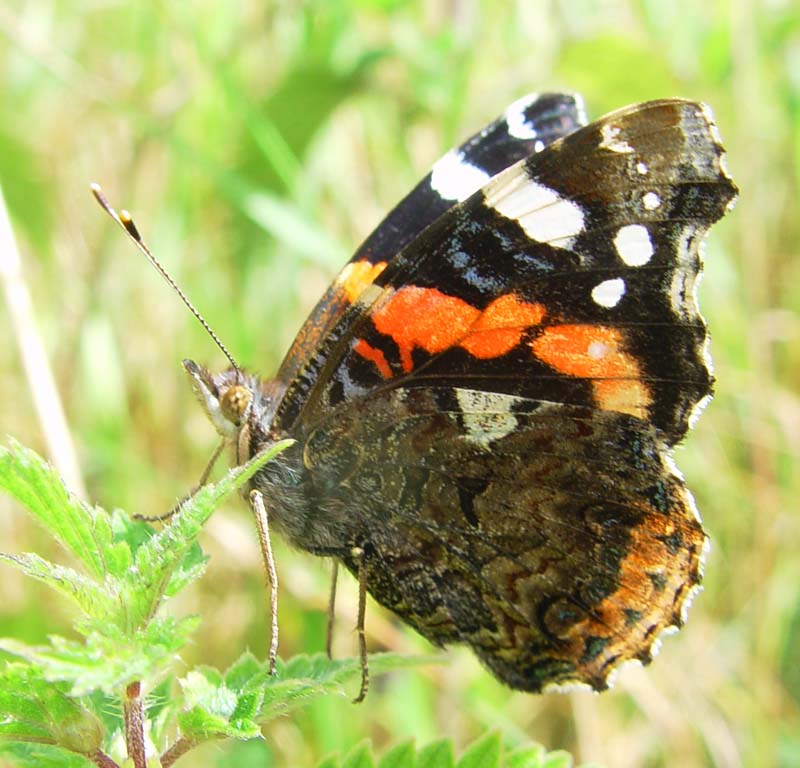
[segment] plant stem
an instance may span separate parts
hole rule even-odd
[[[6,297],[12,331],[4,330],[4,340],[13,333],[16,338],[34,405],[48,449],[48,453],[70,489],[81,498],[86,498],[86,491],[77,455],[42,337],[37,324],[30,292],[23,273],[20,256],[0,188],[0,284]]]
[[[146,768],[146,762],[144,732],[144,720],[141,693],[141,684],[138,680],[127,686],[123,703],[126,744],[129,758],[133,761],[134,768]]]
[[[110,757],[100,750],[98,750],[89,758],[100,768],[119,768],[119,765]]]
[[[160,759],[162,768],[168,768],[184,754],[196,745],[194,742],[181,736],[168,750],[163,753]]]

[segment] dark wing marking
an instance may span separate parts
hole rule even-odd
[[[502,681],[515,688],[538,692],[551,683],[583,682],[598,690],[606,687],[610,671],[628,659],[649,660],[654,641],[665,628],[682,624],[683,612],[700,579],[705,537],[689,493],[671,466],[667,450],[656,429],[629,416],[455,388],[415,388],[384,391],[337,407],[309,436],[303,452],[313,506],[326,521],[337,520],[337,536],[364,549],[369,593],[434,643],[465,642]],[[359,566],[345,555],[344,562],[354,573]]]
[[[533,399],[594,407],[653,421],[670,446],[683,436],[698,405],[710,396],[712,380],[705,352],[706,331],[693,290],[701,269],[700,243],[709,227],[724,214],[737,193],[723,166],[723,149],[707,109],[693,102],[666,100],[625,108],[575,132],[494,177],[485,188],[449,210],[381,270],[363,274],[352,284],[341,282],[353,302],[326,333],[318,349],[297,370],[277,411],[276,426],[292,431],[298,419],[308,429],[340,402],[363,397],[375,388],[457,385]]]
[[[454,204],[469,197],[488,182],[491,177],[585,125],[587,121],[580,97],[573,94],[528,94],[512,104],[505,113],[462,144],[442,157],[424,179],[392,210],[358,249],[351,261],[367,260],[371,263],[388,261]]]
[[[489,178],[586,124],[582,100],[575,94],[548,93],[527,95],[513,103],[504,114],[439,160],[431,171],[385,218],[359,248],[344,269],[344,275],[351,275],[352,264],[358,264],[359,274],[372,265],[386,263],[445,212],[483,186]],[[297,336],[279,371],[278,378],[290,382],[349,304],[351,296],[342,290],[341,274],[319,301]],[[350,285],[357,289],[360,283],[351,279]]]

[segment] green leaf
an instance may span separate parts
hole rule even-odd
[[[16,567],[28,576],[46,584],[75,602],[82,611],[89,616],[100,619],[107,617],[116,607],[115,592],[107,583],[106,588],[101,587],[94,581],[70,568],[51,563],[35,554],[11,555],[0,553],[0,559]]]
[[[9,638],[0,639],[0,649],[38,666],[45,680],[68,683],[71,695],[78,696],[100,691],[111,696],[135,680],[157,680],[174,661],[176,655],[198,623],[198,619],[191,617],[178,620],[172,617],[156,618],[143,630],[132,637],[125,636],[112,625],[105,626],[102,631],[91,631],[82,643],[51,635],[50,645],[30,646]]]
[[[22,503],[56,538],[84,564],[95,582],[70,569],[50,563],[35,555],[5,556],[6,561],[71,598],[87,615],[81,626],[98,627],[101,635],[108,625],[115,625],[131,639],[150,620],[165,596],[172,596],[203,573],[206,561],[195,540],[203,525],[222,500],[246,483],[258,469],[289,445],[289,441],[279,442],[246,464],[233,470],[217,483],[201,488],[159,533],[155,533],[144,524],[132,521],[119,511],[112,517],[100,508],[92,509],[70,495],[52,468],[33,452],[12,441],[10,449],[0,448],[0,486]]]
[[[188,499],[163,529],[148,539],[136,550],[133,566],[126,572],[127,588],[121,599],[126,614],[124,625],[127,632],[134,630],[153,616],[160,602],[169,589],[173,594],[176,587],[186,584],[202,570],[199,565],[191,566],[178,577],[174,577],[175,572],[181,568],[188,550],[194,543],[204,524],[224,499],[240,488],[265,464],[290,445],[293,441],[285,440],[271,446],[268,450],[262,452],[245,464],[231,470],[217,483],[204,486]]]
[[[415,768],[416,754],[413,741],[409,741],[395,746],[386,752],[381,758],[378,764],[378,768]]]
[[[284,664],[279,659],[275,675],[267,679],[261,715],[262,722],[281,714],[294,707],[305,704],[313,697],[335,692],[346,695],[345,685],[351,681],[359,679],[361,674],[360,659],[331,660],[324,653],[309,656],[297,655]],[[425,657],[409,657],[388,653],[371,655],[369,659],[371,676],[375,677],[395,669],[430,663],[432,659]]]
[[[8,448],[0,447],[0,487],[26,508],[59,542],[67,550],[80,560],[92,576],[100,578],[105,575],[106,569],[102,554],[111,542],[111,532],[107,513],[99,508],[92,508],[75,498],[66,488],[55,470],[34,452],[10,439]]]
[[[360,675],[361,671],[360,660],[354,658],[342,659],[330,659],[323,653],[310,655],[302,654],[293,657],[285,662],[278,661],[278,677],[307,677],[326,681],[334,679],[341,683]],[[376,653],[369,656],[370,671],[376,674],[384,674],[393,670],[443,662],[439,656],[408,656],[392,653]]]
[[[541,768],[544,762],[546,755],[546,751],[543,746],[536,744],[523,747],[514,750],[505,756],[503,763],[503,768]]]
[[[251,653],[245,653],[224,674],[207,666],[194,670],[180,681],[184,698],[184,709],[177,717],[182,734],[187,738],[198,741],[221,737],[250,738],[260,733],[261,726],[269,720],[308,703],[314,698],[332,693],[345,694],[345,685],[360,674],[359,659],[331,660],[324,654],[294,657],[286,663],[278,662],[275,675],[270,676],[267,662],[259,662]],[[376,675],[400,667],[425,662],[391,654],[379,654],[370,657],[371,674]]]
[[[505,768],[572,768],[572,758],[567,752],[559,751],[548,754],[541,745],[532,744],[504,753],[501,735],[495,731],[480,738],[467,747],[457,764],[457,768],[495,768],[500,765]],[[453,757],[453,744],[449,738],[430,743],[416,752],[413,742],[404,742],[388,750],[377,763],[377,768],[452,768],[456,764]],[[376,760],[369,742],[365,741],[355,746],[342,758],[335,754],[329,756],[317,763],[316,768],[375,768]]]
[[[182,735],[186,738],[198,741],[223,737],[230,737],[243,739],[259,737],[260,729],[254,718],[258,711],[258,706],[253,707],[251,692],[233,690],[225,685],[219,673],[214,670],[204,668],[191,672],[180,681],[186,704],[186,710],[178,715],[178,720]],[[248,702],[243,705],[243,698]]]
[[[171,598],[201,576],[205,572],[209,559],[203,552],[199,544],[195,542],[188,547],[180,564],[171,574],[164,592],[164,598]]]
[[[371,746],[369,741],[363,741],[349,751],[342,762],[342,768],[375,768],[375,763],[372,756]]]
[[[264,666],[250,651],[243,653],[226,671],[223,678],[226,685],[231,688],[237,690],[245,690],[248,686],[259,685],[263,684],[269,677],[268,671]]]
[[[107,574],[122,579],[133,563],[133,555],[139,548],[143,544],[155,534],[155,529],[147,522],[132,519],[126,512],[116,509],[110,514],[110,523],[112,535],[112,543],[109,548],[110,552],[106,557]]]
[[[543,768],[572,768],[574,762],[571,754],[562,750],[557,750],[547,754],[542,764]]]
[[[499,732],[491,732],[472,744],[461,757],[457,764],[457,768],[497,768],[502,751],[502,743]]]
[[[554,768],[571,768],[571,758],[568,753],[560,751],[547,755],[543,747],[537,744],[527,745],[505,754],[501,736],[498,732],[491,732],[480,738],[467,747],[457,764],[457,768],[497,768],[500,764],[504,768],[542,768],[546,766]],[[377,764],[378,768],[454,768],[453,743],[447,738],[428,744],[416,754],[413,742],[402,743],[387,751]],[[361,742],[341,760],[334,754],[317,765],[317,768],[374,768],[375,760],[369,742]]]
[[[417,757],[416,768],[454,768],[455,763],[452,740],[447,739],[442,739],[427,745],[420,750]]]
[[[16,768],[94,768],[95,762],[88,757],[71,752],[63,748],[53,745],[33,743],[22,743],[18,742],[4,743],[0,742],[0,756],[7,756]]]
[[[88,754],[94,752],[101,746],[104,730],[102,723],[93,712],[65,691],[66,686],[52,683],[42,679],[39,670],[25,664],[13,663],[7,665],[0,676],[0,739],[54,744],[69,750]]]

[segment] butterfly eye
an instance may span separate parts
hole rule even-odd
[[[234,385],[227,389],[222,395],[220,399],[220,407],[225,418],[238,426],[242,421],[249,407],[252,400],[252,393],[249,388],[241,385]]]

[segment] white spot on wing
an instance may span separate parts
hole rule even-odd
[[[661,200],[660,196],[656,193],[651,191],[646,193],[643,197],[643,203],[644,207],[648,210],[654,210],[661,205]]]
[[[516,398],[508,395],[458,388],[456,392],[463,422],[467,430],[467,439],[488,449],[491,442],[501,439],[516,429],[518,423],[517,419],[511,411],[511,407]]]
[[[515,101],[506,109],[505,116],[509,135],[522,140],[533,139],[537,138],[537,132],[526,119],[525,114],[525,110],[539,98],[539,94],[529,94]]]
[[[622,226],[614,239],[614,245],[622,261],[629,266],[641,266],[649,262],[653,254],[653,246],[646,228],[639,224]]]
[[[646,175],[649,171],[648,166],[643,162],[638,162],[636,166],[637,172],[641,175]]]
[[[698,236],[698,228],[691,224],[687,224],[682,230],[676,246],[677,264],[671,282],[669,291],[671,307],[678,316],[685,319],[694,317],[698,314],[697,301],[697,285],[701,277],[693,263],[690,257],[694,248],[692,244]]]
[[[605,357],[610,350],[609,346],[602,342],[594,341],[589,344],[587,351],[587,355],[590,359],[599,360]]]
[[[561,248],[570,248],[574,242],[574,238],[583,231],[584,215],[581,207],[569,199],[562,197],[554,190],[532,180],[525,171],[523,166],[515,166],[494,178],[484,191],[486,204],[505,217],[517,221],[528,236],[539,242],[548,243]]]
[[[619,153],[632,153],[636,150],[624,140],[618,137],[622,130],[618,127],[607,123],[602,126],[601,131],[602,139],[600,143],[600,148]]]
[[[670,297],[670,303],[673,310],[679,317],[684,318],[688,315],[686,306],[687,300],[687,296],[691,296],[692,288],[688,284],[689,280],[689,276],[686,270],[682,268],[677,268],[674,273],[671,281],[669,293]]]
[[[438,193],[443,199],[460,201],[464,200],[486,184],[490,177],[488,173],[466,161],[461,153],[455,150],[451,150],[436,162],[432,169],[430,182],[432,189]]]
[[[602,282],[595,286],[592,292],[592,299],[599,305],[604,307],[611,308],[618,304],[625,292],[626,288],[624,280],[620,278],[614,278]]]

